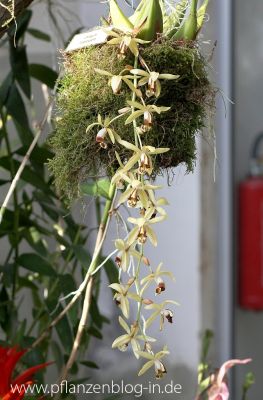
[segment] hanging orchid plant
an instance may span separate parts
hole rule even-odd
[[[103,182],[98,175],[106,173],[110,181],[106,196],[107,202],[97,246],[101,247],[110,217],[115,216],[122,221],[126,231],[126,236],[116,238],[114,255],[119,274],[119,282],[114,282],[110,286],[114,293],[113,298],[120,310],[120,336],[113,340],[112,347],[124,351],[131,347],[136,358],[147,361],[138,372],[140,376],[153,366],[157,378],[161,378],[167,371],[162,359],[170,353],[166,347],[159,349],[157,340],[151,336],[150,329],[154,321],[160,322],[160,331],[164,330],[166,322],[172,324],[177,301],[164,298],[167,279],[174,279],[173,275],[160,264],[155,266],[148,253],[148,243],[156,247],[158,242],[155,226],[167,218],[166,208],[168,201],[157,193],[162,188],[153,182],[160,169],[173,167],[186,160],[188,150],[183,150],[182,160],[173,160],[173,153],[179,153],[186,144],[178,145],[177,125],[188,111],[183,141],[193,146],[192,155],[194,160],[195,134],[203,124],[207,107],[213,107],[212,87],[209,82],[204,62],[195,41],[204,21],[208,0],[198,9],[196,0],[173,3],[159,0],[142,0],[132,16],[128,17],[123,13],[116,0],[109,0],[110,13],[107,22],[102,28],[107,36],[106,43],[96,47],[91,47],[66,57],[66,73],[58,101],[61,112],[52,142],[57,154],[50,163],[57,185],[63,194],[67,194],[66,184],[61,184],[65,167],[77,177],[79,188],[90,173],[98,177],[95,184],[99,186]],[[74,92],[71,68],[87,54],[86,65],[81,62],[74,72],[74,77],[83,73],[89,75],[77,85],[78,96],[83,86],[87,85],[84,103],[97,92],[98,96],[87,105],[82,103],[84,120],[88,123],[73,154],[64,157],[79,131],[73,120],[67,121],[69,115],[75,122],[74,108],[77,101],[80,110],[79,99],[75,98],[73,108],[67,108]],[[88,275],[93,276],[101,267],[98,263],[98,252],[96,250]],[[120,212],[124,204],[135,211],[126,221]],[[184,86],[188,85],[192,81],[183,104],[181,95],[173,101],[174,93],[185,93]],[[136,304],[137,312],[135,320],[130,315],[131,302]],[[75,167],[73,157],[79,158],[80,154],[85,165]],[[70,132],[73,138],[65,140],[65,131]],[[93,65],[92,58],[98,56],[98,61]],[[190,105],[192,110],[184,111]]]

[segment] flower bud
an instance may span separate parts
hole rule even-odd
[[[145,256],[143,256],[142,259],[143,263],[147,266],[150,266],[150,260]]]
[[[153,301],[149,299],[143,299],[143,304],[145,305],[149,305],[153,304]]]

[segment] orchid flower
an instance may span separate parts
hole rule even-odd
[[[130,283],[129,281],[128,284],[124,285],[122,284],[114,283],[108,286],[116,292],[113,297],[116,302],[116,303],[120,308],[125,318],[129,318],[129,313],[130,307],[128,298],[135,300],[140,302],[140,296],[135,293],[129,291],[130,288],[134,282],[133,278]]]
[[[120,174],[124,181],[128,183],[126,190],[122,194],[119,199],[118,204],[121,204],[127,201],[129,207],[135,207],[139,206],[146,209],[149,204],[150,199],[151,203],[155,202],[154,191],[162,186],[152,185],[143,181],[138,180],[132,172],[127,173],[129,174]]]
[[[154,311],[151,316],[147,319],[146,323],[146,327],[149,328],[149,326],[151,326],[155,319],[159,317],[157,316],[161,316],[160,330],[162,330],[163,321],[163,317],[167,317],[169,313],[166,313],[166,311],[171,311],[166,308],[167,303],[168,304],[171,304],[178,305],[178,303],[172,300],[166,300],[160,304],[154,303],[150,304],[145,306],[145,309],[151,310],[155,310]],[[170,315],[171,319],[173,315]]]
[[[131,231],[128,238],[128,243],[134,243],[137,239],[138,243],[138,244],[142,244],[146,243],[147,239],[148,238],[154,246],[157,246],[157,238],[155,233],[151,226],[151,225],[164,220],[167,216],[152,217],[152,213],[150,209],[150,212],[146,212],[144,216],[137,218],[130,217],[129,216],[128,221],[133,224],[136,225]]]
[[[162,276],[167,276],[174,280],[174,276],[173,275],[170,271],[166,271],[162,270],[163,263],[160,263],[157,268],[156,271],[152,271],[151,273],[141,280],[141,285],[145,285],[142,290],[144,291],[147,287],[148,288],[152,281],[154,281],[157,285],[156,290],[156,294],[159,294],[165,290],[165,283],[162,278]]]
[[[161,113],[169,111],[171,107],[159,106],[153,105],[155,104],[150,104],[148,105],[142,104],[136,101],[127,101],[127,102],[131,107],[132,114],[126,119],[125,124],[128,125],[141,116],[143,116],[143,122],[142,131],[147,131],[152,128],[153,120],[153,115],[154,113],[161,114]]]
[[[165,367],[163,363],[160,360],[165,356],[169,354],[169,352],[167,348],[167,346],[165,346],[161,351],[155,354],[151,351],[140,351],[138,352],[139,356],[140,356],[149,360],[149,361],[145,363],[139,372],[138,375],[139,376],[143,375],[146,371],[152,367],[156,368],[155,369],[155,375],[157,379],[158,379],[162,378],[165,373],[167,372]]]
[[[98,122],[93,123],[88,126],[86,130],[86,134],[87,133],[92,130],[96,125],[97,128],[97,126],[101,128],[98,132],[96,136],[96,142],[99,143],[102,148],[107,148],[107,145],[105,141],[106,135],[108,134],[112,143],[114,144],[115,142],[115,138],[116,134],[112,128],[110,126],[112,122],[109,117],[106,117],[103,122],[103,120],[100,114],[98,116]]]
[[[159,97],[161,92],[161,85],[160,81],[161,79],[168,80],[175,80],[179,78],[179,75],[169,74],[163,74],[153,71],[147,71],[140,69],[133,69],[129,72],[134,75],[141,77],[138,82],[138,86],[142,86],[146,84],[147,84],[148,88],[146,92],[147,97],[156,96],[154,97]]]
[[[128,79],[133,79],[133,76],[129,75],[122,75],[124,74],[126,70],[121,71],[121,73],[117,75],[115,75],[107,71],[96,68],[95,67],[95,72],[96,72],[101,75],[105,76],[109,78],[108,83],[111,87],[114,94],[119,94],[121,90],[122,84],[123,81],[130,89],[133,92],[139,97],[143,96],[142,95],[141,91],[135,87],[133,83]]]
[[[228,400],[229,398],[229,391],[228,386],[226,380],[226,375],[229,369],[236,365],[241,365],[246,364],[252,361],[251,359],[246,359],[242,360],[238,359],[234,359],[226,362],[222,365],[217,374],[214,378],[214,383],[213,381],[212,385],[208,391],[208,400]]]
[[[114,38],[110,39],[107,43],[111,45],[118,45],[119,47],[119,58],[124,59],[128,50],[129,49],[134,56],[138,58],[139,52],[138,45],[141,44],[146,44],[150,42],[140,39],[136,37],[138,30],[127,29],[125,32],[119,32],[121,33],[111,30],[106,30],[106,33]]]
[[[142,335],[138,335],[139,331],[139,327],[136,323],[131,325],[131,327],[124,321],[122,317],[119,317],[119,322],[122,327],[126,332],[126,334],[122,335],[115,339],[112,345],[112,348],[117,348],[121,351],[126,351],[128,347],[129,343],[131,344],[134,354],[137,359],[141,356],[139,354],[141,349],[138,339],[139,340],[143,340],[143,341],[147,340],[147,342],[153,342],[156,340],[155,339],[148,336]]]
[[[142,258],[141,257],[140,253],[130,244],[121,239],[117,239],[115,242],[115,246],[118,251],[119,249],[119,251],[115,260],[118,266],[121,267],[124,272],[126,272],[130,264],[131,258],[131,257],[135,257],[138,259]]]

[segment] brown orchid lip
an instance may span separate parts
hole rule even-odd
[[[153,122],[152,120],[153,118],[152,119],[152,115],[149,111],[145,111],[144,114],[144,125],[150,127],[151,127]]]
[[[119,268],[121,266],[121,262],[122,262],[121,258],[117,256],[115,259],[115,262]]]
[[[138,203],[139,199],[139,198],[137,194],[137,190],[134,190],[132,194],[129,196],[128,201],[128,205],[133,208],[134,206],[135,208]]]
[[[165,289],[165,284],[164,282],[160,282],[156,288],[156,294],[161,294],[164,290],[165,292],[166,287]]]
[[[163,375],[167,373],[167,371],[164,365],[161,361],[157,360],[155,362],[155,374],[157,379],[161,379],[163,376]]]
[[[145,244],[147,240],[147,235],[146,231],[144,227],[141,227],[139,232],[138,237],[137,237],[140,244]]]
[[[144,173],[150,171],[151,167],[151,163],[149,157],[144,153],[143,153],[140,158],[139,167],[139,171],[140,173]]]

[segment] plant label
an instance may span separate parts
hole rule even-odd
[[[66,49],[66,52],[70,52],[84,48],[91,46],[94,46],[102,44],[106,42],[107,40],[108,35],[106,31],[99,27],[95,28],[92,28],[94,29],[75,35],[71,41]]]

